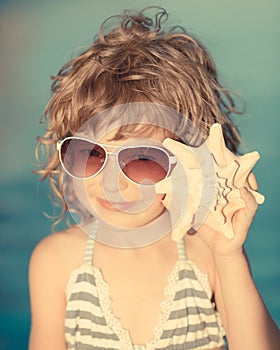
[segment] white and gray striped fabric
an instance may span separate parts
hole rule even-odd
[[[220,318],[211,301],[211,291],[208,280],[207,275],[201,273],[193,262],[187,259],[183,240],[178,242],[178,253],[179,259],[169,277],[169,282],[165,289],[165,301],[161,304],[162,310],[159,322],[154,331],[154,339],[145,345],[133,345],[128,332],[121,326],[120,322],[111,312],[108,285],[104,280],[101,271],[96,267],[92,265],[92,257],[94,246],[94,237],[90,236],[87,241],[84,259],[84,263],[77,269],[72,272],[67,285],[67,300],[65,326],[65,335],[68,350],[164,350],[209,349],[225,346],[224,333]]]

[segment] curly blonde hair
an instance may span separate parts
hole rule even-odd
[[[61,213],[57,216],[59,222],[67,211],[67,206],[63,196],[62,172],[60,166],[56,144],[58,140],[70,135],[74,135],[81,125],[93,116],[102,111],[117,105],[133,102],[148,102],[160,104],[169,107],[187,117],[199,128],[203,135],[207,135],[212,124],[217,122],[222,125],[226,144],[235,153],[240,142],[239,133],[230,118],[230,113],[239,113],[235,107],[233,95],[219,83],[216,68],[212,58],[208,51],[197,39],[190,35],[182,27],[177,27],[164,31],[161,26],[167,19],[167,14],[165,10],[158,7],[154,19],[148,16],[146,9],[136,13],[125,12],[118,16],[114,16],[105,21],[101,26],[98,37],[89,48],[63,66],[59,71],[57,75],[52,77],[53,81],[51,89],[53,93],[44,113],[44,117],[48,122],[48,128],[44,137],[38,137],[38,144],[36,150],[36,157],[40,169],[34,172],[41,175],[42,180],[49,178],[54,197],[62,207]],[[117,25],[112,29],[112,23],[117,21]]]

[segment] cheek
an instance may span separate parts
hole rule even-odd
[[[109,198],[117,196],[118,198],[122,198],[127,201],[140,201],[143,197],[140,186],[132,182],[120,174],[119,179],[111,188],[109,184],[108,186],[102,177],[102,174],[99,174],[93,178],[82,181],[81,180],[82,184],[77,180],[76,188],[79,192],[78,197],[84,201],[82,202],[94,201],[95,198]]]
[[[150,207],[153,212],[154,210],[158,212],[159,211],[160,211],[165,208],[162,202],[164,198],[165,195],[160,194],[156,194],[151,202],[151,206]]]
[[[91,202],[90,197],[90,193],[89,186],[86,180],[79,180],[73,179],[73,189],[78,202],[93,215],[94,214],[93,211]]]
[[[125,178],[121,177],[119,187],[119,194],[125,201],[132,202],[139,202],[139,205],[144,204],[140,207],[145,209],[153,211],[159,211],[163,206],[162,201],[166,194],[156,194],[153,186],[149,187],[141,186],[136,184]],[[73,180],[74,191],[77,198],[80,203],[93,215],[93,207],[95,206],[95,202],[96,198],[111,198],[111,192],[106,193],[106,188],[102,187],[101,175],[97,175],[97,176],[91,179],[83,180]]]

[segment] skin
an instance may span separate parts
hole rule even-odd
[[[85,194],[81,200],[85,200],[88,206],[91,206],[96,214],[106,222],[113,225],[129,228],[141,227],[149,223],[161,215],[165,208],[162,203],[163,195],[154,193],[145,200],[145,194],[142,199],[142,194],[140,186],[129,180],[120,172],[115,160],[109,160],[100,174],[89,179],[82,181],[82,186],[80,180],[73,180],[74,188],[77,187],[79,192],[83,191]],[[114,152],[114,148],[109,146],[122,146],[127,143],[130,144],[136,137],[130,137],[116,141],[111,141],[116,132],[112,131],[98,141],[100,143],[106,145],[106,149],[110,152]],[[163,132],[160,128],[155,136],[148,138],[161,143],[165,137]],[[129,207],[119,209],[111,203],[120,202]],[[145,136],[136,126],[135,133],[140,138],[145,138]],[[138,181],[140,182],[142,179],[140,174]]]
[[[242,188],[241,195],[246,204],[245,208],[237,211],[233,218],[233,229],[236,236],[231,240],[227,239],[214,230],[207,227],[203,227],[199,230],[198,235],[205,243],[211,251],[214,259],[215,273],[215,299],[225,327],[230,349],[242,350],[249,349],[258,349],[275,350],[279,348],[280,340],[280,334],[277,326],[269,314],[261,297],[253,281],[245,252],[243,248],[249,229],[258,206],[254,197],[246,188]]]
[[[257,207],[254,197],[244,189],[242,196],[246,204],[245,208],[236,212],[233,218],[235,236],[234,240],[229,240],[209,227],[201,226],[196,235],[185,235],[185,245],[188,258],[196,263],[199,269],[208,275],[210,285],[227,334],[230,350],[277,350],[279,346],[279,331],[266,309],[251,276],[243,246]],[[112,310],[115,316],[119,318],[123,327],[129,330],[132,341],[137,344],[144,344],[153,338],[153,330],[158,321],[160,310],[160,303],[164,298],[163,289],[167,284],[168,277],[177,261],[176,243],[171,240],[171,236],[167,235],[161,240],[143,248],[131,249],[122,249],[106,246],[96,241],[94,252],[93,264],[99,268],[110,287],[109,291],[112,302]],[[29,350],[66,350],[64,337],[65,299],[65,290],[70,273],[82,264],[87,236],[76,225],[67,230],[52,234],[41,241],[33,252],[30,263],[30,292],[32,315],[32,326],[30,338]],[[145,214],[134,215],[120,212],[100,203],[103,193],[101,174],[86,182],[85,186],[92,206],[108,219],[126,221],[127,227],[144,225],[158,216],[164,209],[161,196],[157,196]],[[139,199],[139,191],[136,185],[121,176],[120,181],[124,197],[131,201]]]

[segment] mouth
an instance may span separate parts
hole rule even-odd
[[[128,209],[132,207],[135,203],[136,202],[112,202],[99,198],[98,197],[98,201],[101,205],[103,207],[108,210],[113,211],[123,211]]]

